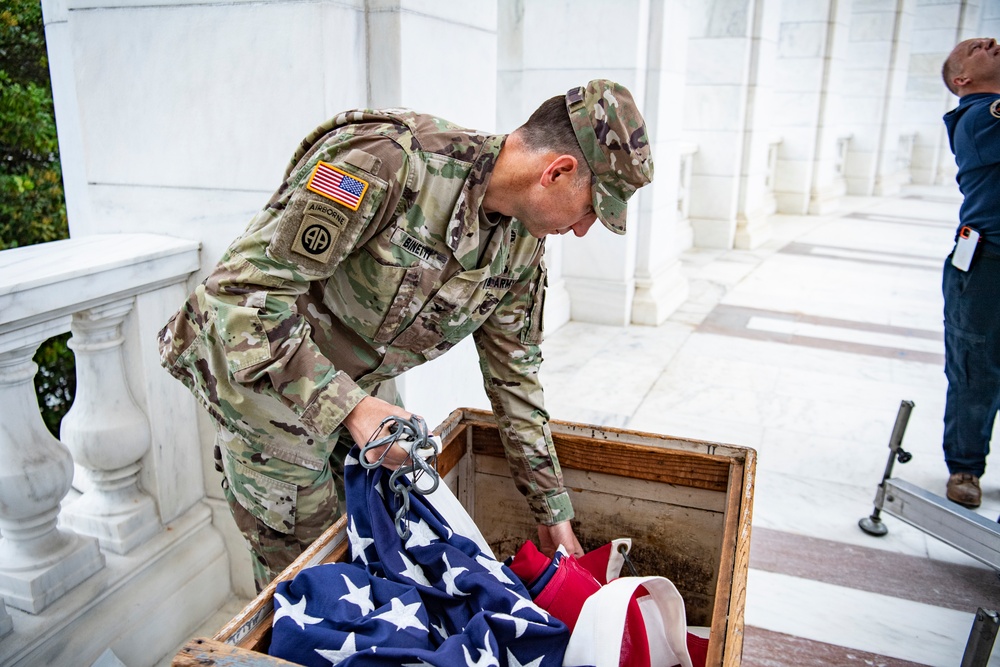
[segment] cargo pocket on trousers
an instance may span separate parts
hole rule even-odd
[[[971,372],[988,366],[989,360],[985,357],[986,347],[986,335],[960,329],[946,322],[945,327],[946,356],[945,363],[946,378],[951,382],[967,386],[970,382]]]
[[[222,455],[224,471],[231,491],[237,502],[255,517],[271,528],[283,534],[290,534],[294,532],[296,514],[297,486],[267,476],[238,461],[229,451],[223,448]]]

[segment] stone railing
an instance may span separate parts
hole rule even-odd
[[[224,546],[211,527],[211,513],[203,503],[204,489],[193,403],[158,366],[155,333],[184,299],[186,279],[198,268],[198,243],[144,233],[85,237],[0,252],[0,598],[0,665],[89,664],[109,647],[130,665],[152,664],[188,631],[164,605],[163,593],[184,590],[206,568],[223,581],[207,588],[210,600],[184,610],[198,621],[224,601],[230,592]],[[49,433],[39,413],[33,382],[37,369],[32,357],[45,340],[68,331],[77,363],[76,396],[57,439]],[[148,626],[162,633],[155,642],[143,635]],[[186,556],[180,553],[191,539],[199,546]],[[69,495],[76,470],[78,494]]]

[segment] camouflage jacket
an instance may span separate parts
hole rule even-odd
[[[280,188],[160,333],[161,363],[188,387],[223,428],[243,436],[269,456],[314,469],[323,467],[346,415],[382,382],[442,354],[471,333],[474,337],[486,390],[499,423],[514,481],[539,521],[548,524],[572,518],[573,512],[552,443],[538,375],[545,274],[542,241],[531,237],[516,219],[485,215],[480,206],[505,137],[468,131],[440,119],[403,110],[345,112],[310,133],[294,156]]]

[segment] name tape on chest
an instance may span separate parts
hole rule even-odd
[[[493,276],[487,279],[485,283],[486,288],[491,289],[508,290],[513,286],[516,281],[515,279],[507,276],[500,275],[498,276]]]
[[[353,176],[330,164],[321,161],[317,163],[306,185],[308,190],[347,207],[356,212],[361,204],[369,186],[368,182],[360,178]]]
[[[425,262],[438,269],[443,268],[446,262],[446,257],[441,253],[402,230],[397,228],[393,233],[391,239],[392,243],[399,247],[416,256]]]

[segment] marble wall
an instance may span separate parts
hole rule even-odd
[[[82,169],[67,176],[67,189],[85,193],[84,215],[70,215],[71,233],[76,237],[100,232],[151,231],[203,241],[202,275],[279,184],[284,167],[302,136],[338,110],[367,104],[365,25],[362,3],[248,3],[225,6],[183,1],[148,3],[71,1],[66,3],[70,19],[60,35],[49,34],[50,45],[67,41],[72,60],[54,60],[53,72],[70,68],[76,96],[56,108],[76,113],[57,113],[57,120],[75,114],[82,148]],[[60,126],[60,141],[73,139],[72,135]],[[57,2],[45,2],[47,21],[50,8],[64,6]],[[75,154],[64,150],[65,160]]]

